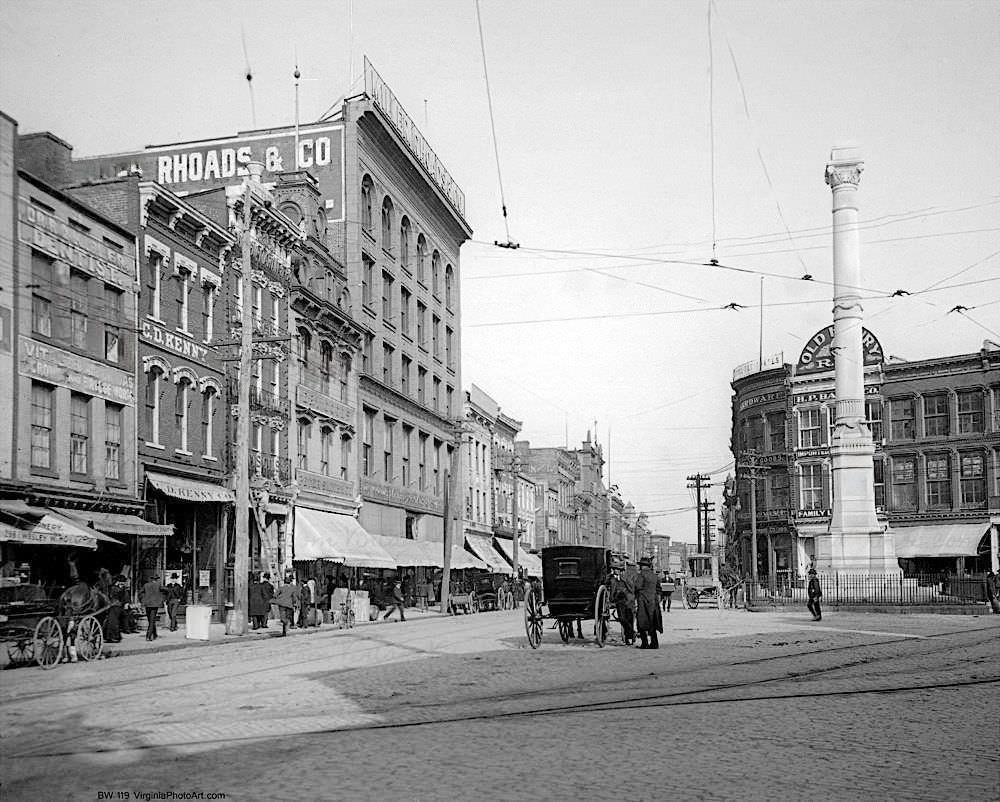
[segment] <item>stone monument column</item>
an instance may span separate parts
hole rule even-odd
[[[870,430],[865,423],[864,369],[862,343],[863,309],[861,305],[861,274],[857,192],[864,164],[855,148],[834,148],[825,173],[826,183],[831,187],[833,224],[834,334],[832,353],[834,357],[836,411],[835,426],[831,448],[832,474],[832,509],[829,535],[817,539],[817,566],[821,571],[899,572],[892,536],[878,521],[875,508],[873,462],[875,448]]]

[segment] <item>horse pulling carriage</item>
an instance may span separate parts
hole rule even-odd
[[[0,641],[7,643],[8,655],[13,665],[35,662],[44,669],[52,668],[65,657],[71,659],[94,660],[100,658],[104,641],[100,617],[110,608],[110,600],[102,593],[81,583],[68,588],[56,599],[50,599],[40,585],[19,585],[0,588]]]
[[[555,619],[562,640],[566,644],[573,636],[574,623],[580,633],[582,619],[594,619],[593,637],[598,647],[604,647],[611,618],[610,585],[612,561],[612,550],[594,546],[555,546],[542,549],[542,590],[545,599],[536,584],[532,584],[525,596],[524,615],[526,632],[529,644],[533,649],[540,646],[545,618]],[[548,615],[543,611],[546,605],[548,609]]]

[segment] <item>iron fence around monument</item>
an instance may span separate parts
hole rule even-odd
[[[981,605],[986,602],[986,574],[948,575],[932,574],[904,575],[845,572],[818,573],[822,593],[821,602],[824,607],[851,606],[956,606]],[[808,600],[807,581],[803,579],[789,581],[787,577],[777,576],[772,580],[762,576],[757,583],[747,582],[747,605],[755,607],[806,604]]]

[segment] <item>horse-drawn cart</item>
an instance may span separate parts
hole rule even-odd
[[[530,586],[525,596],[524,617],[529,646],[536,649],[540,645],[545,618],[556,620],[562,642],[567,643],[573,635],[574,623],[579,631],[582,619],[594,619],[594,641],[602,648],[607,638],[609,622],[611,618],[609,591],[612,555],[612,550],[593,546],[555,546],[542,549],[542,588],[544,592],[545,606],[537,585]],[[544,610],[544,606],[548,607],[548,616]]]
[[[24,584],[0,588],[0,641],[7,643],[8,656],[12,664],[23,664],[33,661],[45,669],[54,667],[65,657],[74,660],[78,658],[87,661],[100,658],[104,643],[102,627],[98,617],[111,606],[106,596],[84,584],[73,585],[57,599],[50,599],[41,586]]]

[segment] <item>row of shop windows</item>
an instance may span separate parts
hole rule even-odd
[[[442,449],[447,448],[446,460],[450,463],[452,451],[444,442],[421,431],[417,431],[416,468],[414,472],[412,449],[415,431],[414,427],[384,414],[382,418],[382,455],[381,466],[376,465],[375,437],[376,411],[364,407],[362,441],[362,476],[375,477],[380,466],[382,479],[390,484],[400,483],[405,487],[414,487],[422,492],[442,493]],[[429,456],[432,462],[428,463]]]
[[[122,439],[124,407],[107,401],[103,402],[103,428],[104,454],[94,450],[100,448],[94,437],[94,398],[80,393],[71,393],[69,423],[70,453],[69,474],[85,478],[98,474],[109,480],[120,481],[122,477]],[[58,433],[56,423],[56,387],[39,382],[32,382],[30,448],[30,466],[32,470],[57,471],[58,467],[55,462],[55,446]]]
[[[395,206],[387,194],[383,199],[381,210],[381,249],[391,257],[395,257],[396,251]],[[361,188],[361,207],[362,229],[374,239],[373,214],[374,183],[369,175],[364,175]],[[404,214],[400,221],[398,232],[398,253],[400,265],[408,271],[412,270],[410,249],[412,237],[412,228],[409,218]],[[419,234],[416,239],[416,257],[415,272],[417,281],[426,286],[427,280],[426,274],[428,247],[425,235]],[[441,259],[440,253],[434,248],[430,258],[430,288],[434,297],[440,297]],[[444,269],[445,306],[449,309],[453,309],[454,271],[449,263]],[[370,307],[372,283],[363,284],[363,302]],[[389,315],[384,315],[385,320],[389,319]]]

